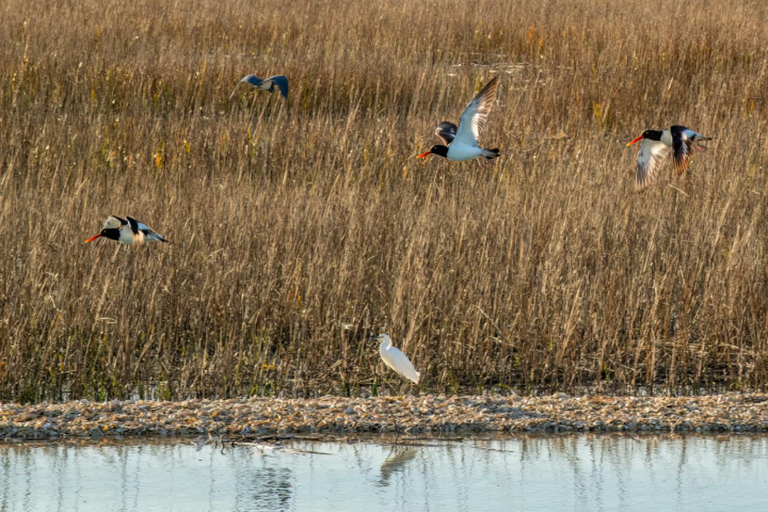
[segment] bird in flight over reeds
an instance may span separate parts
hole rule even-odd
[[[278,75],[263,79],[261,79],[255,75],[248,75],[241,79],[233,90],[229,98],[231,100],[240,84],[245,83],[251,84],[253,86],[257,89],[272,92],[277,88],[283,97],[287,98],[289,90],[288,79],[283,75]]]
[[[690,158],[694,150],[703,151],[707,148],[699,143],[712,139],[683,126],[675,125],[668,129],[658,130],[647,130],[625,145],[628,147],[642,140],[637,160],[636,183],[636,189],[639,193],[648,187],[654,178],[659,167],[672,155],[675,171],[678,176],[684,173],[689,164]]]
[[[397,348],[393,346],[391,338],[386,334],[381,334],[371,338],[377,341],[382,340],[379,349],[380,355],[385,364],[402,376],[418,385],[420,378],[420,373],[414,367],[410,360]]]
[[[106,220],[100,233],[93,236],[84,241],[84,243],[89,243],[100,238],[105,238],[117,241],[117,242],[130,245],[135,243],[140,244],[147,242],[154,241],[169,242],[163,236],[155,232],[146,225],[136,220],[129,216],[124,219],[111,214]]]
[[[480,147],[478,143],[479,134],[485,125],[488,114],[495,101],[498,78],[494,76],[468,104],[461,115],[458,127],[451,122],[445,121],[438,124],[434,133],[443,140],[444,145],[434,145],[427,151],[417,156],[417,158],[424,158],[431,154],[441,156],[453,161],[465,161],[477,158],[484,158],[483,162],[490,161],[498,157],[500,153],[499,148],[491,149]]]

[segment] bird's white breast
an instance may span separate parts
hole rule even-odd
[[[448,147],[447,157],[452,160],[457,161],[464,161],[474,159],[482,156],[482,149],[477,146],[472,146],[465,144],[459,144],[457,140]]]
[[[119,232],[119,242],[125,244],[132,244],[134,241],[134,236],[132,231],[129,226],[124,226]]]

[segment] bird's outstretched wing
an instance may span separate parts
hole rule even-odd
[[[675,125],[670,128],[673,144],[674,155],[673,155],[675,171],[678,176],[684,173],[688,166],[694,145],[695,140],[697,135],[702,138],[699,134],[683,126]]]
[[[272,90],[272,86],[276,86],[279,90],[281,94],[284,98],[287,98],[289,90],[288,79],[283,75],[278,75],[267,78],[263,81],[265,88],[269,88],[270,92]]]
[[[256,87],[257,87],[263,82],[260,78],[255,75],[247,75],[241,79],[235,87],[230,95],[229,100],[233,97],[240,84],[244,82],[248,83]]]
[[[146,237],[144,232],[140,228],[140,226],[145,226],[131,217],[127,217],[131,229],[134,236],[134,243],[143,243]]]
[[[117,229],[123,226],[128,224],[127,220],[114,215],[110,215],[104,222],[103,229]]]
[[[439,123],[435,130],[435,134],[442,139],[446,146],[452,143],[456,135],[457,130],[457,126],[449,121],[444,121]]]
[[[480,131],[484,128],[488,114],[495,101],[498,81],[498,77],[494,77],[483,88],[466,107],[461,116],[455,139],[459,140],[464,144],[472,146],[476,146]]]
[[[252,74],[251,74],[246,76],[239,82],[246,82],[256,87],[257,87],[264,81],[257,76]]]
[[[636,179],[636,190],[639,192],[645,189],[653,180],[658,169],[666,158],[670,155],[672,149],[664,143],[645,138],[642,142],[638,153]]]
[[[149,227],[141,222],[131,217],[127,217],[129,223],[132,231],[139,241],[157,241],[168,242],[163,236],[155,232]]]

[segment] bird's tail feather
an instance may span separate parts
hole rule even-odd
[[[147,241],[158,241],[166,243],[171,243],[167,240],[161,235],[157,233],[151,233],[147,235],[145,235]]]
[[[485,149],[485,153],[486,152],[483,156],[489,161],[499,157],[500,156],[500,152],[499,148],[496,148],[492,149]]]

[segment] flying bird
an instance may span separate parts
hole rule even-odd
[[[106,238],[114,240],[124,244],[141,244],[145,242],[154,241],[168,242],[163,236],[155,232],[146,225],[130,217],[126,217],[126,220],[111,214],[105,221],[102,229],[99,234],[93,236],[84,241],[84,243],[89,243],[99,238]]]
[[[679,176],[687,169],[693,150],[703,151],[707,148],[700,143],[711,139],[684,126],[674,125],[668,129],[658,130],[646,130],[639,136],[625,145],[628,147],[642,140],[637,160],[636,183],[636,190],[639,192],[647,188],[654,178],[657,170],[670,155],[673,157],[675,173]]]
[[[276,87],[284,98],[287,98],[289,90],[288,79],[283,75],[273,76],[262,80],[255,75],[248,75],[241,79],[233,90],[229,98],[231,100],[240,84],[246,82],[258,89],[273,92]]]
[[[436,135],[442,139],[445,145],[434,145],[428,151],[417,156],[417,158],[424,158],[431,154],[441,156],[453,161],[464,161],[482,157],[489,161],[499,156],[500,152],[498,148],[490,149],[480,147],[478,143],[479,132],[485,127],[488,114],[495,100],[498,77],[493,77],[466,107],[461,115],[458,127],[453,123],[446,121],[439,123],[435,131]]]
[[[420,377],[420,373],[416,371],[413,365],[407,357],[397,348],[393,346],[391,338],[386,334],[381,334],[372,338],[377,341],[382,340],[379,349],[380,355],[385,364],[400,375],[418,385]]]

